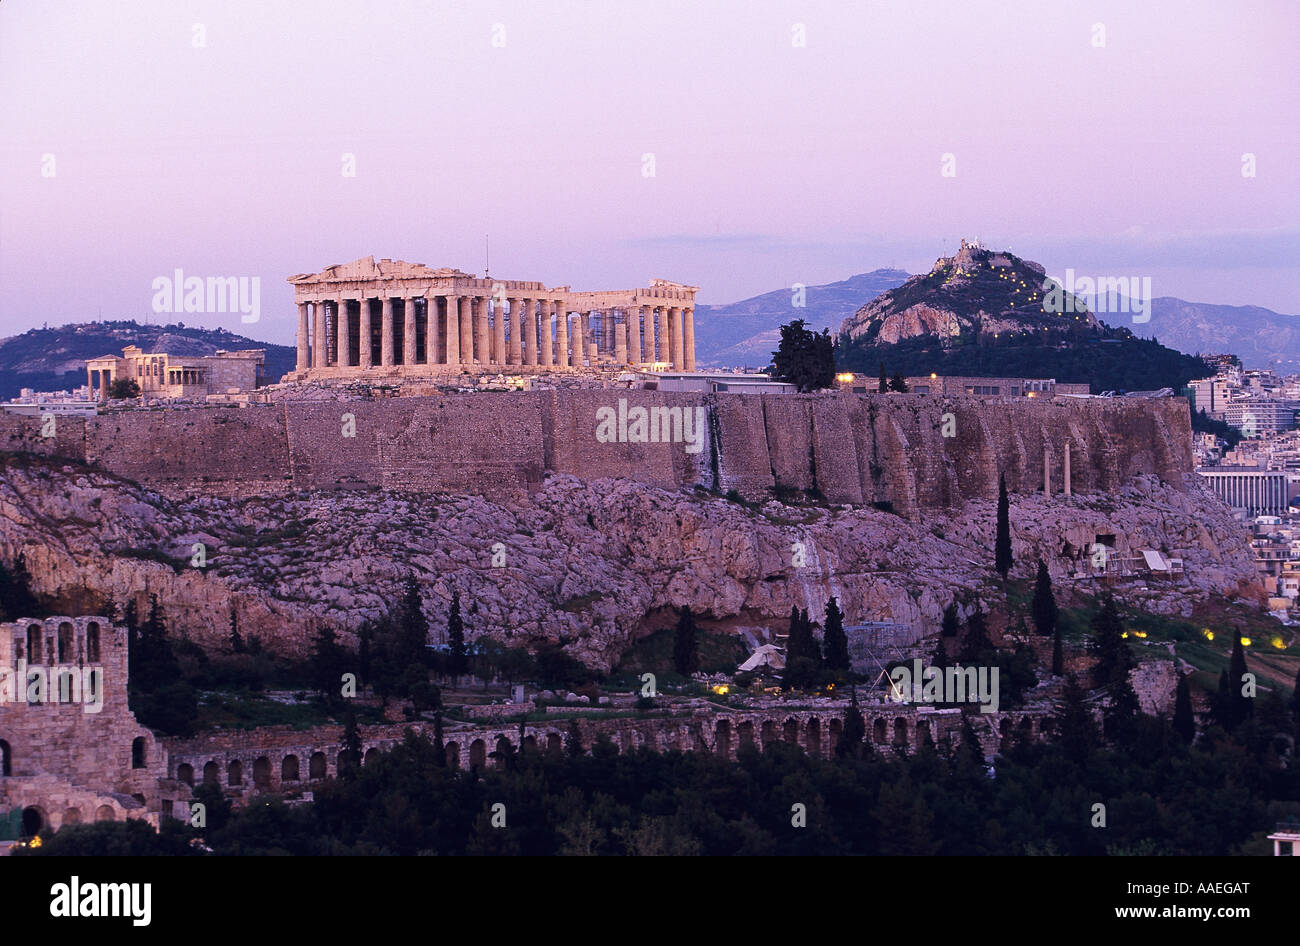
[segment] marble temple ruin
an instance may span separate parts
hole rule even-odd
[[[296,370],[290,380],[344,379],[362,376],[397,377],[460,373],[469,366],[490,367],[524,373],[623,365],[695,370],[694,297],[699,288],[654,278],[646,288],[604,291],[573,291],[567,286],[547,288],[542,282],[480,278],[452,268],[432,269],[422,264],[368,257],[350,263],[331,266],[318,273],[291,276],[298,313]]]

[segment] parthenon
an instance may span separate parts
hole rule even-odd
[[[694,299],[697,287],[654,278],[646,288],[606,291],[573,291],[567,286],[547,288],[542,282],[480,278],[453,268],[432,269],[422,264],[367,257],[350,263],[331,266],[318,273],[291,276],[298,314],[296,380],[317,380],[367,375],[400,377],[463,372],[467,366],[510,368],[515,374],[622,365],[691,371],[695,369]]]

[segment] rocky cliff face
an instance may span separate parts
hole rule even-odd
[[[547,475],[533,491],[506,502],[475,496],[363,488],[352,491],[320,490],[237,499],[178,499],[80,465],[28,457],[0,469],[0,552],[6,559],[23,550],[41,592],[73,596],[85,589],[120,604],[136,593],[157,594],[173,630],[215,647],[225,645],[232,609],[244,634],[257,634],[272,650],[303,655],[323,624],[348,632],[390,607],[406,574],[417,576],[432,628],[443,629],[452,590],[460,590],[469,631],[523,644],[556,639],[592,666],[608,667],[637,635],[670,623],[668,609],[686,605],[719,627],[780,623],[796,603],[820,619],[830,595],[838,596],[850,621],[887,620],[909,625],[915,638],[932,632],[954,592],[991,601],[997,593],[991,568],[995,510],[993,498],[973,498],[954,511],[919,509],[911,520],[865,507],[793,507],[770,501],[756,511],[701,490],[664,489],[627,479],[584,481],[569,475]],[[1204,595],[1253,595],[1254,567],[1243,534],[1226,509],[1194,482],[1166,484],[1139,474],[1107,495],[1016,496],[1011,513],[1016,575],[1029,576],[1040,555],[1061,583],[1099,533],[1115,534],[1118,552],[1159,547],[1186,562],[1187,574],[1141,592],[1149,609],[1178,613]],[[205,546],[206,568],[190,565],[195,542]],[[504,553],[504,567],[494,567],[494,553]]]

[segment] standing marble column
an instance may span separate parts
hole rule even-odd
[[[535,305],[535,300],[529,299],[522,299],[521,304],[523,323],[523,346],[524,364],[528,366],[536,366],[538,362],[537,343],[537,329]]]
[[[370,299],[363,293],[359,301],[359,366],[364,369],[372,368],[373,363],[371,310],[370,312]]]
[[[656,361],[663,363],[670,362],[668,320],[668,312],[666,307],[659,306],[655,307],[657,330]]]
[[[567,306],[563,300],[556,300],[556,332],[557,364],[562,367],[569,367],[571,363],[568,347],[568,316],[566,310]]]
[[[426,341],[425,348],[427,365],[434,365],[439,363],[439,349],[438,336],[439,314],[437,296],[425,294],[426,323],[425,330]]]
[[[336,363],[339,367],[350,367],[350,327],[348,315],[348,300],[339,295],[336,304],[336,314],[338,343]]]
[[[584,357],[588,355],[589,351],[589,345],[592,339],[592,332],[590,322],[590,312],[583,312],[579,315],[581,327],[581,351]],[[590,364],[595,365],[595,361],[593,358]]]
[[[553,363],[553,341],[552,318],[555,313],[556,305],[555,300],[539,300],[539,335],[538,339],[539,355],[539,365],[543,367],[551,367]]]
[[[415,302],[414,298],[403,298],[403,364],[407,366],[414,365],[416,361],[417,345],[417,323]]]
[[[491,359],[494,364],[503,365],[507,363],[505,344],[505,311],[502,297],[496,296],[493,300],[493,339]]]
[[[393,298],[385,294],[382,299],[381,330],[381,363],[383,367],[391,367],[395,364],[394,351]]]
[[[297,303],[298,313],[297,347],[296,370],[300,372],[307,370],[309,366],[310,345],[308,304],[304,302]]]
[[[460,342],[459,309],[458,296],[448,295],[445,301],[445,341],[446,363],[450,365],[457,365],[461,363],[460,352]]]
[[[318,300],[313,303],[313,320],[312,359],[313,367],[318,368],[326,367],[326,361],[328,348],[325,333],[325,312],[324,305]]]
[[[614,326],[614,359],[616,364],[621,365],[627,364],[628,360],[627,327],[625,323],[616,323]]]
[[[460,364],[467,365],[472,364],[474,359],[473,350],[473,330],[471,312],[471,299],[467,297],[458,297],[459,350]]]
[[[1071,454],[1071,444],[1068,438],[1065,443],[1064,462],[1064,494],[1067,499],[1071,497],[1072,493]]]
[[[671,307],[669,318],[671,329],[671,339],[673,366],[675,370],[684,370],[685,362],[683,353],[684,345],[684,336],[682,320],[682,309],[678,307]]]
[[[695,353],[695,344],[693,314],[693,306],[683,309],[684,343],[683,355],[684,359],[684,370],[693,372],[696,368]]]
[[[476,296],[471,299],[472,318],[474,333],[474,361],[481,365],[489,364],[488,350],[488,341],[487,302],[485,298]]]
[[[509,363],[515,365],[523,365],[522,345],[523,327],[522,306],[520,298],[509,298],[510,315],[512,326],[509,344]]]
[[[625,318],[630,319],[630,323],[625,322],[625,327],[628,349],[628,361],[632,364],[637,364],[641,362],[641,329],[639,321],[639,310],[637,306],[625,311]]]
[[[655,341],[654,322],[652,308],[645,306],[640,306],[639,311],[642,322],[642,360],[646,362],[653,362],[655,358]]]
[[[585,363],[585,347],[582,339],[581,328],[581,318],[576,315],[570,318],[566,316],[570,328],[571,364],[573,368],[583,368]]]

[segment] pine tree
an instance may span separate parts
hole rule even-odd
[[[895,372],[889,382],[889,389],[894,392],[901,393],[907,393],[908,389],[905,379],[900,372]]]
[[[1180,674],[1177,682],[1174,714],[1172,724],[1172,728],[1184,744],[1190,745],[1195,737],[1195,722],[1187,677]]]
[[[1124,631],[1113,597],[1107,595],[1100,609],[1091,619],[1092,647],[1097,659],[1093,669],[1093,687],[1104,687],[1121,678],[1126,678],[1132,662],[1130,653],[1123,637]]]
[[[792,611],[791,626],[787,641],[786,664],[782,679],[785,686],[792,689],[809,687],[815,684],[821,665],[821,652],[812,633],[812,628],[806,612],[795,607]]]
[[[429,624],[424,614],[419,588],[414,576],[408,575],[404,582],[404,591],[398,614],[398,642],[401,663],[406,666],[428,667],[428,650]]]
[[[450,647],[450,658],[448,664],[448,670],[454,676],[460,676],[468,671],[469,663],[460,608],[459,594],[457,589],[453,593],[447,627],[448,639]]]
[[[879,367],[879,374],[878,393],[884,394],[888,392],[888,381],[883,361],[881,361]]]
[[[978,603],[967,620],[966,631],[958,658],[961,664],[991,663],[995,649],[987,632],[987,617]]]
[[[1248,671],[1240,631],[1233,629],[1234,643],[1229,665],[1230,692],[1232,696],[1232,712],[1233,726],[1253,717],[1254,700],[1242,693]]]
[[[359,773],[362,755],[362,739],[353,710],[349,707],[346,712],[344,730],[338,760],[339,778],[346,780],[353,780]]]
[[[955,637],[958,633],[960,625],[960,621],[956,602],[954,599],[945,609],[943,613],[941,628],[941,634],[945,637]]]
[[[229,616],[230,632],[230,643],[232,653],[239,654],[244,653],[244,642],[239,632],[237,615],[235,609],[231,607]]]
[[[681,676],[688,676],[697,669],[698,663],[697,630],[692,614],[688,606],[682,606],[673,639],[673,654],[674,668]]]
[[[851,705],[846,711],[840,736],[835,748],[835,753],[838,758],[859,758],[862,753],[862,747],[866,737],[865,721],[860,711],[854,691],[852,696]]]
[[[1032,615],[1039,635],[1045,637],[1054,637],[1058,616],[1058,610],[1049,573],[1044,562],[1040,558],[1037,563],[1036,585],[1031,607]]]
[[[1051,670],[1052,674],[1056,676],[1060,676],[1064,673],[1063,644],[1061,632],[1059,625],[1054,628],[1053,637],[1054,636]]]
[[[1083,764],[1097,742],[1096,728],[1091,714],[1085,702],[1085,693],[1072,673],[1067,678],[1062,700],[1057,712],[1052,718],[1052,727],[1055,739],[1062,747],[1070,759],[1079,764]]]
[[[843,629],[843,617],[836,598],[832,597],[827,606],[825,627],[823,634],[824,662],[827,669],[840,674],[847,674],[851,664],[847,637]]]
[[[995,568],[1005,582],[1005,580],[1013,563],[1009,523],[1009,503],[1004,474],[999,474],[999,494],[997,506],[997,514],[995,552]]]
[[[342,676],[345,670],[346,654],[338,643],[336,634],[332,627],[325,625],[320,628],[313,643],[313,651],[308,661],[310,677],[315,691],[322,696],[329,705],[335,705],[341,697]]]

